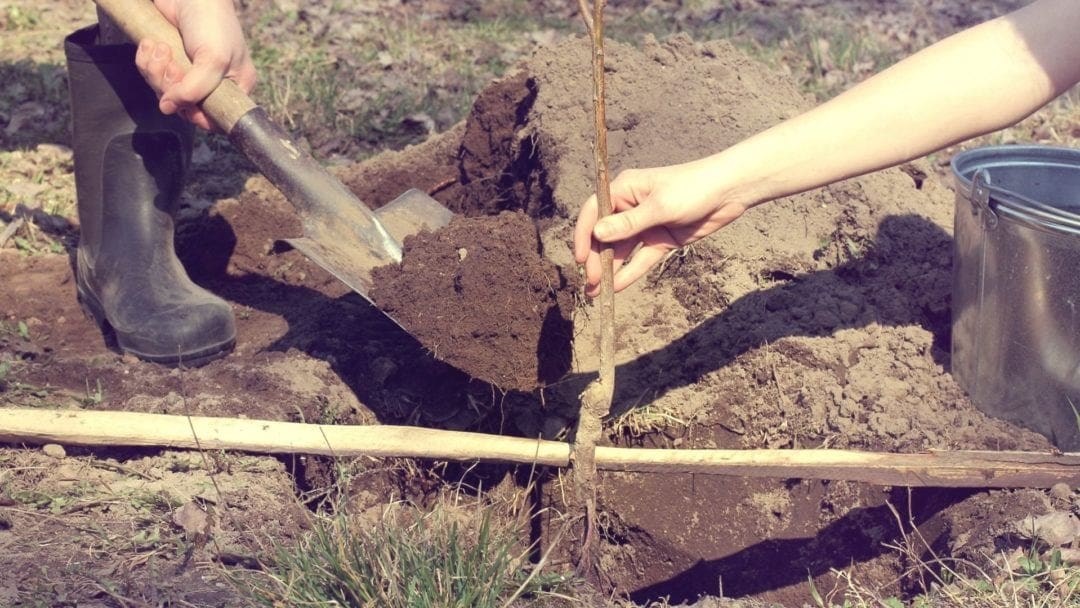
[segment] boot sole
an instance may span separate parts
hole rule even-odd
[[[109,322],[100,303],[93,294],[83,287],[81,277],[76,280],[77,299],[85,315],[96,324],[109,344],[110,340],[122,353],[132,355],[142,360],[171,367],[199,367],[229,354],[235,347],[235,337],[220,343],[189,352],[166,355],[144,353],[123,345],[122,337]]]

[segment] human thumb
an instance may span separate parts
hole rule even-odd
[[[626,239],[639,233],[655,224],[655,219],[647,207],[639,205],[625,211],[608,216],[598,221],[593,230],[594,237],[601,242],[612,242]]]

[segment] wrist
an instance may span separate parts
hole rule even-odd
[[[738,149],[741,143],[733,147],[697,161],[703,164],[698,169],[704,177],[699,181],[704,184],[708,199],[716,202],[717,206],[733,204],[747,209],[776,198],[773,178],[767,168],[756,162]]]

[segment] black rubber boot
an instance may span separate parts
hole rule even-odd
[[[171,365],[196,366],[227,354],[235,344],[235,321],[227,302],[192,283],[174,251],[174,217],[191,153],[193,128],[177,116],[163,116],[158,110],[156,96],[142,78],[134,63],[135,45],[99,45],[97,25],[71,34],[65,41],[73,119],[73,144],[78,210],[81,227],[76,266],[77,292],[84,310],[99,324],[108,339],[112,333],[120,350],[144,360]]]

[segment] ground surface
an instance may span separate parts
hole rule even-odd
[[[941,162],[948,154],[759,207],[717,236],[686,249],[618,299],[618,390],[605,441],[624,446],[756,448],[829,447],[908,452],[936,448],[1051,450],[1044,437],[978,413],[950,376],[949,345],[952,193]],[[283,198],[213,139],[200,142],[178,236],[178,250],[194,279],[234,305],[239,333],[236,353],[197,370],[170,370],[117,355],[77,307],[69,256],[74,241],[70,157],[61,134],[66,109],[28,101],[5,110],[6,223],[14,222],[17,205],[39,200],[32,225],[46,236],[24,233],[0,250],[0,402],[7,406],[85,408],[354,424],[406,424],[564,439],[572,426],[579,392],[596,370],[594,319],[588,306],[577,307],[570,372],[539,390],[523,390],[549,352],[537,353],[522,378],[490,385],[448,365],[315,265],[274,241],[299,234],[298,218]],[[13,445],[0,450],[0,605],[235,605],[237,594],[223,573],[303,534],[310,511],[335,478],[334,466],[323,459],[117,449],[41,450]],[[926,538],[915,554],[932,550],[974,560],[1019,546],[1011,522],[1064,507],[1041,492],[913,491],[846,483],[618,473],[601,476],[603,585],[642,604],[668,597],[674,603],[721,595],[797,606],[810,602],[810,585],[824,591],[851,577],[897,596],[919,590],[903,556],[893,549],[917,532]],[[821,34],[811,44],[836,49],[835,24],[846,22],[884,47],[908,49],[1008,8],[1011,3],[877,2],[872,15],[859,13],[860,3],[801,2],[682,7],[680,2],[614,7],[614,33],[633,41],[609,45],[609,141],[613,169],[678,162],[714,152],[809,106],[817,96],[876,67],[842,63],[847,54],[819,53],[813,79],[790,47],[770,46],[782,58],[766,66],[717,37],[718,22],[740,46],[764,45],[797,19],[813,16]],[[590,89],[585,41],[572,35],[572,11],[559,3],[520,10],[536,35],[489,47],[477,79],[502,78],[470,93],[464,109],[449,104],[408,120],[364,115],[418,146],[383,154],[360,134],[345,139],[320,129],[304,131],[305,143],[336,162],[335,171],[365,202],[380,206],[411,186],[427,191],[464,217],[518,211],[522,244],[538,232],[545,260],[573,276],[568,244],[571,219],[591,188]],[[457,467],[365,460],[353,470],[351,506],[369,510],[401,496],[423,503],[443,479],[457,479]],[[426,64],[389,47],[370,57],[379,70],[349,64],[347,20],[327,18],[317,3],[300,22],[338,53],[332,69],[355,69],[385,88],[400,64]],[[358,3],[357,12],[383,12],[392,24],[483,21],[486,3],[380,3]],[[1079,136],[1075,112],[1065,117],[1040,115],[1000,138],[1069,143]],[[43,27],[18,30],[28,40],[92,18],[83,3],[54,2],[38,12]],[[544,477],[538,501],[550,510],[533,534],[549,541],[565,508],[558,476]],[[212,544],[180,515],[187,504],[214,513]],[[496,466],[469,472],[470,483],[514,485],[520,478]],[[271,4],[250,3],[244,12],[256,39],[279,31],[256,17]],[[34,63],[5,36],[11,70],[58,70]],[[660,42],[640,33],[665,23],[690,33]],[[438,81],[431,95],[458,95],[469,83]],[[518,283],[490,295],[521,305]],[[53,129],[26,131],[21,114]],[[278,86],[263,99],[270,106],[284,90]],[[492,363],[513,360],[493,350]]]

